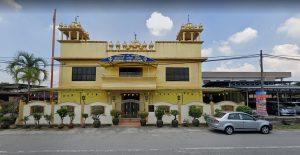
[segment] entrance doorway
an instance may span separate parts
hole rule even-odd
[[[140,94],[136,93],[125,93],[123,94],[122,95],[122,100],[121,104],[122,116],[126,118],[137,118],[138,116],[139,108]]]

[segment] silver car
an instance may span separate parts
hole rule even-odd
[[[210,128],[223,131],[229,135],[233,134],[236,131],[259,131],[264,134],[269,134],[272,129],[272,125],[269,121],[263,120],[259,120],[255,118],[248,114],[241,112],[227,112],[229,113],[225,113],[220,117],[208,117],[207,119],[207,123]]]

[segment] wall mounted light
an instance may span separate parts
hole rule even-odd
[[[83,95],[81,97],[84,102],[86,98],[86,97],[87,96]]]
[[[178,95],[177,98],[178,102],[179,101],[181,100],[181,96]]]

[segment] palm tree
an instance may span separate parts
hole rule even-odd
[[[31,87],[29,86],[32,84],[36,84],[36,83],[40,84],[41,82],[46,80],[48,76],[48,74],[46,70],[47,62],[43,58],[39,57],[34,57],[34,55],[24,51],[19,51],[21,52],[18,52],[16,57],[11,61],[7,67],[9,73],[9,75],[10,73],[17,84],[20,80],[21,81],[28,84],[27,90],[28,96],[28,102],[29,100],[29,96]]]

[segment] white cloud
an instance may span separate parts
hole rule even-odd
[[[58,87],[59,83],[59,67],[54,67],[53,76],[53,85],[54,89],[56,87]],[[42,82],[41,86],[42,85],[48,87],[50,87],[51,75],[51,68],[49,68],[51,67],[47,68],[48,72],[48,79],[46,81]]]
[[[233,51],[231,47],[228,42],[225,42],[221,43],[221,44],[218,48],[218,49],[222,54],[226,55],[230,55],[234,52]]]
[[[13,7],[16,11],[17,9],[17,11],[22,9],[22,7],[18,2],[17,4],[16,0],[0,0],[1,1],[9,6]]]
[[[11,76],[12,75],[9,75],[6,71],[2,71],[6,69],[5,68],[1,67],[0,70],[0,75],[1,79],[0,77],[0,83],[14,83],[14,81]]]
[[[232,45],[241,43],[245,43],[256,38],[258,33],[257,30],[254,29],[250,27],[248,27],[243,30],[232,35],[225,41],[220,41],[218,47],[218,51],[224,55],[231,55],[233,53],[232,46]]]
[[[228,61],[226,62],[222,62],[220,66],[218,67],[216,67],[215,71],[232,72],[253,72],[257,71],[255,66],[251,64],[247,63],[244,63],[240,65],[237,67],[233,67],[233,65],[232,61]]]
[[[55,36],[56,40],[60,40],[61,38],[60,39],[60,34],[58,28],[60,26],[56,25],[55,28]],[[50,32],[51,30],[51,34],[52,36],[53,24],[50,24],[49,27]]]
[[[203,48],[202,51],[202,56],[204,57],[208,57],[212,56],[213,50],[212,48]]]
[[[287,36],[295,38],[300,38],[300,17],[296,18],[297,17],[292,17],[288,19],[282,24],[280,26],[277,30],[279,32],[286,33],[287,35]]]
[[[281,59],[283,60],[269,58],[265,57],[267,58],[264,58],[264,65],[267,71],[275,71],[292,72],[292,78],[295,79],[299,80],[300,76],[300,72],[299,67],[300,69],[300,63],[297,61],[285,60]],[[295,58],[300,58],[300,53],[298,45],[294,44],[283,44],[281,45],[276,45],[274,46],[272,52],[269,54],[276,55],[282,55],[286,57]]]
[[[232,35],[229,39],[229,41],[236,44],[243,43],[247,42],[257,37],[257,32],[258,34],[257,30],[254,29],[250,27],[245,28],[243,31],[241,31],[236,33]]]
[[[152,35],[157,36],[164,36],[167,32],[171,31],[171,30],[173,26],[173,22],[170,18],[170,17],[165,16],[158,12],[153,12],[150,17],[146,22],[146,25]]]

